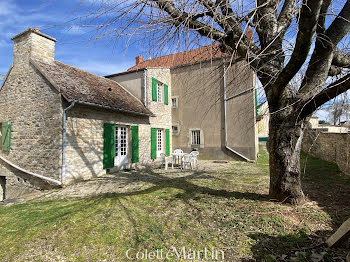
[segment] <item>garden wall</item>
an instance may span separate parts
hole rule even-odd
[[[312,155],[321,159],[337,163],[342,172],[350,175],[350,164],[349,166],[350,158],[350,134],[332,133],[326,133],[318,132],[313,130],[305,131],[305,134],[302,147],[303,151],[307,152]]]

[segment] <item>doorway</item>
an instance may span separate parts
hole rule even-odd
[[[125,126],[120,126],[116,125],[115,130],[115,164],[114,162],[115,167],[120,167],[128,163],[128,128]]]

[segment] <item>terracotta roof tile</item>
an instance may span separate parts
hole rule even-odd
[[[46,63],[36,60],[32,62],[41,72],[62,94],[65,98],[71,101],[74,100],[98,105],[126,112],[145,115],[152,115],[152,112],[146,108],[140,100],[135,97],[116,82],[103,77],[98,76],[75,67],[56,61],[52,63]]]
[[[225,54],[221,52],[218,44],[206,46],[196,49],[178,53],[146,60],[128,69],[130,71],[150,67],[174,67],[183,65],[196,63],[202,61],[209,60],[225,56]]]

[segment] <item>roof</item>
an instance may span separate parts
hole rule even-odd
[[[182,52],[146,60],[128,69],[128,71],[136,70],[144,68],[155,67],[175,67],[188,64],[193,64],[198,62],[203,61],[219,58],[225,56],[225,53],[221,52],[218,44],[206,46],[200,48]]]
[[[71,66],[58,61],[47,63],[36,60],[31,60],[33,64],[62,95],[70,102],[74,101],[90,105],[100,106],[120,111],[141,115],[146,115],[150,116],[154,114],[144,106],[142,102],[130,93],[115,81],[104,78],[82,70],[76,67]]]

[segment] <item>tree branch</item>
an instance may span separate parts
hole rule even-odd
[[[284,88],[294,76],[300,69],[308,57],[309,53],[315,34],[320,11],[322,4],[322,0],[304,0],[303,5],[301,9],[301,13],[299,23],[299,28],[296,41],[295,47],[288,63],[281,72],[278,77],[274,85],[275,93],[277,94],[281,93]]]
[[[332,63],[332,65],[339,67],[346,68],[350,68],[350,56],[348,55],[342,54],[337,50],[335,51],[334,52]]]
[[[172,23],[177,26],[183,25],[195,30],[201,34],[202,36],[209,37],[211,36],[213,39],[222,42],[225,37],[225,33],[222,32],[197,20],[194,20],[193,17],[186,12],[181,11],[175,7],[175,5],[171,2],[173,1],[163,0],[158,0],[160,1],[155,1],[158,5],[160,9],[164,11],[170,15],[172,19],[171,22]]]
[[[350,74],[347,74],[347,75],[338,80],[330,85],[312,98],[307,101],[303,107],[301,112],[299,116],[302,120],[303,119],[310,115],[322,105],[327,102],[339,95],[350,89]]]
[[[277,31],[283,34],[285,34],[284,33],[290,25],[295,15],[296,8],[297,2],[296,0],[285,0],[285,1],[282,8],[277,20],[278,27]]]
[[[349,32],[350,28],[350,1],[348,0],[347,0],[341,11],[326,31],[325,34],[327,37],[333,44],[335,46],[339,43],[340,39],[341,41],[345,35]]]

